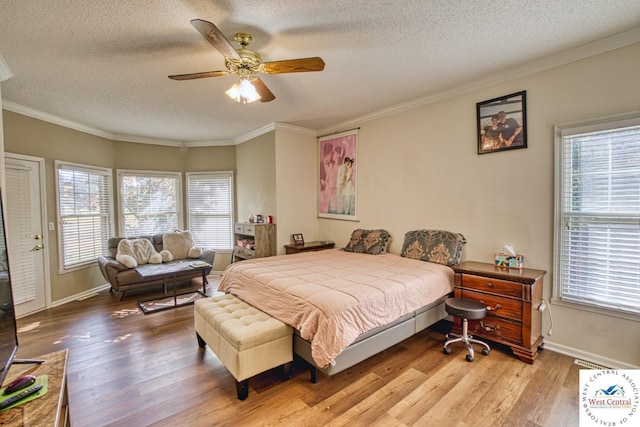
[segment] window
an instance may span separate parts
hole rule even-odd
[[[120,228],[122,236],[133,236],[150,235],[172,231],[176,229],[182,229],[182,213],[181,209],[182,201],[181,190],[182,184],[181,173],[128,171],[118,170],[120,202]]]
[[[593,122],[556,127],[556,214],[555,297],[565,302],[576,303],[633,315],[640,314],[640,116],[620,116],[613,119],[605,119]]]
[[[93,263],[97,257],[107,253],[107,246],[108,240],[113,234],[112,177],[111,170],[97,167],[87,166],[56,161],[56,170],[59,232],[61,271]]]
[[[232,221],[233,215],[233,176],[232,172],[214,172],[210,173],[186,173],[187,184],[188,224],[196,245],[212,249],[232,249],[233,225]]]

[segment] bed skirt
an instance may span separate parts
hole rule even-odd
[[[330,376],[349,368],[374,355],[414,335],[448,316],[444,307],[444,301],[453,294],[447,294],[427,306],[399,318],[389,324],[377,328],[360,335],[357,340],[350,345],[337,356],[332,363],[325,367],[319,367],[315,364],[311,355],[311,343],[300,337],[298,331],[294,331],[294,354],[302,358],[312,366],[312,382],[315,382],[318,370]]]

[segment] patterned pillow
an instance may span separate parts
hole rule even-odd
[[[375,255],[385,253],[390,239],[390,234],[384,229],[372,230],[357,229],[352,232],[349,243],[343,249],[344,251],[371,254]]]
[[[405,238],[400,256],[420,260],[451,266],[456,264],[460,261],[463,245],[467,242],[462,234],[441,230],[424,230],[418,230],[410,231],[405,234]]]

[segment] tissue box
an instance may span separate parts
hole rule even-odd
[[[524,256],[520,255],[511,255],[504,253],[495,253],[494,256],[495,265],[505,267],[517,268],[521,269],[524,268]]]

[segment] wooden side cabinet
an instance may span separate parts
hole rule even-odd
[[[331,241],[314,241],[310,242],[306,242],[301,245],[290,244],[284,245],[286,254],[292,254],[306,252],[317,251],[321,250],[330,249],[334,247],[335,243]]]
[[[276,225],[272,223],[236,223],[234,226],[234,239],[233,262],[240,260],[252,259],[257,258],[272,256],[276,254]]]
[[[0,413],[0,425],[15,426],[71,426],[68,403],[67,378],[66,367],[67,369],[68,349],[36,357],[46,361],[40,365],[18,364],[12,365],[4,382],[5,385],[23,375],[30,374],[37,376],[48,375],[47,393],[36,399],[24,403]]]
[[[515,355],[529,364],[533,363],[543,345],[542,328],[542,313],[539,309],[542,302],[543,277],[547,271],[526,268],[522,269],[499,267],[489,263],[471,262],[464,262],[453,267],[455,271],[454,297],[478,300],[487,306],[489,312],[483,320],[469,320],[469,333],[488,340],[504,344],[510,347]],[[461,331],[461,319],[455,318],[454,330]]]

